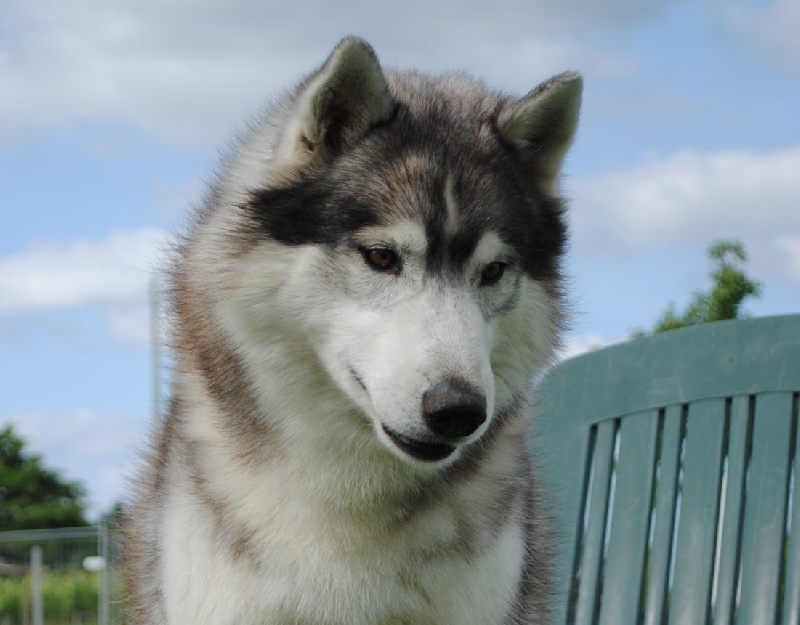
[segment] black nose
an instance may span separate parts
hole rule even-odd
[[[432,388],[425,392],[422,399],[422,410],[424,419],[431,431],[440,436],[449,439],[456,439],[468,436],[476,431],[486,421],[486,399],[484,393],[465,382],[457,381],[449,381]]]

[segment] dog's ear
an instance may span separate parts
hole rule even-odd
[[[519,149],[530,166],[537,183],[551,192],[556,192],[560,170],[566,153],[570,146],[576,132],[582,93],[582,78],[576,72],[566,72],[558,75],[543,83],[521,99],[509,102],[499,114],[497,122],[501,135]]]
[[[370,45],[358,38],[350,37],[340,42],[320,69],[301,86],[295,101],[292,117],[286,127],[279,149],[279,156],[299,168],[317,161],[321,157],[337,153],[364,135],[371,126],[387,118],[393,108],[387,85],[376,55]]]

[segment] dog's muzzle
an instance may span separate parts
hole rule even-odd
[[[384,424],[383,429],[391,441],[402,451],[413,458],[425,462],[434,462],[443,460],[451,455],[457,448],[453,445],[421,441],[409,438],[393,430]]]
[[[485,421],[487,416],[485,394],[468,384],[460,381],[450,381],[439,385],[425,392],[422,401],[422,413],[426,424],[433,433],[442,438],[453,441],[467,437],[474,433]]]
[[[434,440],[419,440],[410,438],[383,425],[383,429],[391,441],[402,451],[415,459],[426,462],[436,462],[448,457],[456,450],[457,444],[476,432],[487,419],[487,405],[484,393],[465,382],[453,380],[441,384],[426,391],[422,399],[422,417]]]

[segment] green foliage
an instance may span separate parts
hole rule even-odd
[[[0,577],[0,622],[15,625],[21,622],[30,605],[30,581],[26,579]]]
[[[653,333],[660,333],[675,329],[717,321],[736,319],[741,317],[741,306],[746,297],[760,297],[761,285],[746,275],[742,266],[747,262],[747,255],[744,246],[740,241],[724,240],[713,243],[709,248],[708,255],[712,265],[710,276],[713,285],[709,291],[697,291],[693,293],[689,305],[684,312],[679,313],[674,303],[670,303],[668,307],[656,324]]]
[[[116,501],[108,510],[100,515],[96,521],[96,525],[103,527],[113,532],[121,530],[126,515],[125,506],[121,501]]]
[[[45,620],[48,625],[66,625],[74,623],[96,623],[98,608],[98,574],[82,571],[73,571],[64,573],[47,573],[43,579],[42,596]],[[30,576],[19,578],[8,578],[0,577],[0,623],[11,625],[21,625],[30,621],[32,586]]]
[[[79,483],[63,481],[56,471],[44,467],[40,456],[25,453],[23,440],[15,435],[12,426],[8,425],[0,431],[0,531],[86,526],[87,522],[84,513],[84,489]]]

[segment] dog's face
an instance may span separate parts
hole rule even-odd
[[[458,449],[478,439],[488,429],[496,409],[507,404],[549,356],[557,304],[542,285],[525,274],[517,251],[493,230],[483,230],[461,258],[443,257],[444,266],[436,267],[434,256],[441,250],[431,250],[425,230],[415,221],[399,221],[391,225],[363,229],[322,261],[332,268],[329,285],[338,294],[332,298],[332,320],[319,328],[318,354],[329,374],[371,420],[380,439],[403,458],[432,463],[456,459]]]
[[[247,194],[245,238],[255,242],[248,254],[248,289],[270,282],[269,302],[251,297],[242,303],[249,326],[294,337],[318,362],[339,390],[372,421],[377,437],[399,457],[428,467],[449,463],[487,431],[496,415],[551,356],[560,319],[559,262],[565,239],[562,207],[554,192],[560,163],[574,130],[581,86],[573,74],[545,84],[523,100],[502,100],[463,78],[436,81],[415,75],[384,74],[366,44],[348,39],[299,93],[268,167]]]

